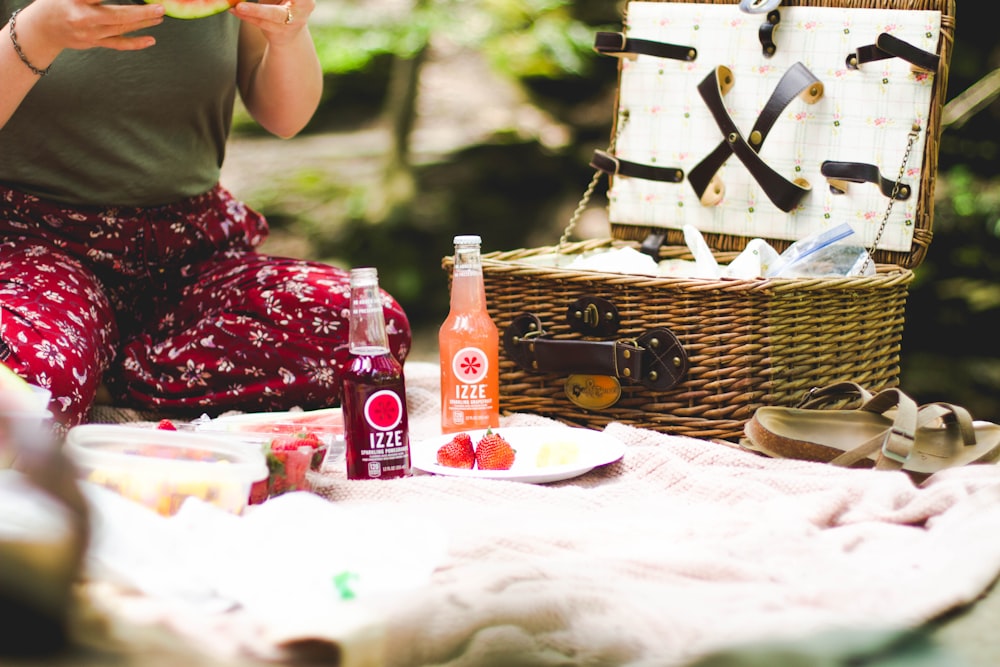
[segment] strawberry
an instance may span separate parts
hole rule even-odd
[[[177,429],[171,420],[167,419],[161,419],[158,424],[157,427],[158,430],[163,430],[176,431]]]
[[[467,433],[458,433],[451,441],[440,447],[437,453],[437,462],[439,465],[456,468],[473,469],[476,459],[471,438]]]
[[[265,479],[252,483],[249,496],[249,504],[254,505],[263,503],[268,498],[269,490],[269,481],[266,477]]]
[[[486,433],[476,446],[475,453],[476,462],[480,470],[506,470],[512,467],[515,457],[515,451],[502,436],[487,429]]]
[[[277,436],[271,440],[270,451],[295,451],[299,448],[305,446],[314,448],[310,463],[310,470],[319,471],[327,454],[327,447],[313,431],[302,430],[293,434]]]
[[[290,435],[283,435],[273,438],[270,443],[270,447],[272,451],[294,451],[301,447],[310,447],[317,448],[321,446],[321,442],[315,433],[307,431],[303,431]]]
[[[314,453],[322,444],[314,433],[303,432],[292,435],[283,435],[273,438],[265,449],[269,471],[269,497],[277,496],[289,491],[308,490],[309,486],[306,476]]]

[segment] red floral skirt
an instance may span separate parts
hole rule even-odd
[[[0,186],[0,360],[25,378],[52,391],[51,408],[60,423],[69,426],[84,420],[102,381],[121,405],[209,415],[229,410],[275,410],[324,407],[339,403],[341,369],[348,354],[349,283],[346,271],[321,263],[262,255],[253,250],[267,235],[267,222],[221,187],[176,204],[145,208],[75,208]],[[412,339],[406,314],[392,297],[384,293],[384,309],[392,353],[404,361]]]

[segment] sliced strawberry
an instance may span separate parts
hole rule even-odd
[[[163,430],[176,431],[177,429],[171,420],[167,419],[161,419],[158,424],[157,427],[158,430]]]

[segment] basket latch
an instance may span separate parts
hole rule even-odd
[[[620,325],[620,315],[618,309],[611,301],[599,297],[585,296],[574,301],[567,309],[566,317],[569,327],[574,331],[590,337],[607,338],[613,336],[617,331]]]
[[[660,327],[648,330],[635,338],[611,340],[576,340],[556,339],[546,332],[537,316],[525,313],[516,317],[504,332],[503,343],[506,354],[518,367],[525,371],[543,373],[599,375],[611,376],[629,384],[639,384],[652,390],[663,391],[670,389],[682,380],[686,373],[688,365],[687,356],[676,336],[668,329]]]

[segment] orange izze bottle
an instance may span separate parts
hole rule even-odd
[[[498,329],[487,311],[480,250],[481,238],[473,234],[454,237],[455,254],[452,276],[450,311],[439,332],[441,387],[441,425],[443,433],[448,433],[499,426],[499,410]]]

